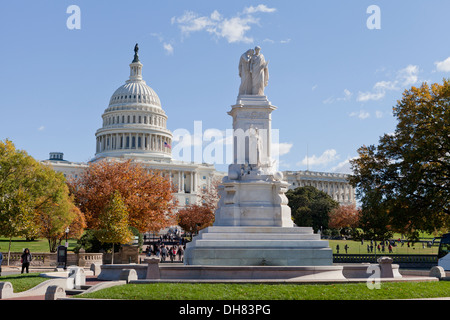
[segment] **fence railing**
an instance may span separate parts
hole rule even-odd
[[[420,267],[427,268],[437,265],[438,262],[437,255],[418,255],[396,254],[376,254],[378,255],[370,254],[333,254],[333,263],[377,263],[377,259],[383,256],[389,257],[393,259],[393,263],[398,264],[402,267],[409,267],[416,268]]]

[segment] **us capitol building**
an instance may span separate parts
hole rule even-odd
[[[177,188],[176,196],[181,206],[196,203],[199,199],[199,195],[202,189],[207,189],[217,180],[222,180],[226,173],[217,171],[212,164],[185,162],[172,159],[172,133],[167,127],[168,118],[155,91],[143,81],[142,72],[143,64],[139,61],[137,44],[134,57],[130,67],[130,75],[128,80],[114,92],[102,116],[102,127],[96,131],[96,153],[91,162],[102,160],[113,161],[130,159],[140,163],[150,169],[160,170],[163,176],[167,176]],[[325,192],[341,204],[356,204],[354,188],[348,183],[346,174],[304,171],[284,171],[284,176],[289,184],[289,188],[294,189],[301,186],[313,186],[320,190]],[[55,171],[63,173],[67,178],[76,177],[88,167],[88,163],[71,162],[64,159],[62,152],[51,152],[49,159],[40,162],[52,166]]]

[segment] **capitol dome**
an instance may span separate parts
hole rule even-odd
[[[132,102],[151,105],[161,108],[161,104],[159,98],[154,90],[150,87],[143,80],[139,82],[129,81],[117,89],[112,96],[110,100],[109,107],[113,106]]]
[[[130,76],[128,80],[114,92],[110,99],[109,104],[102,116],[103,122],[102,128],[98,129],[96,133],[97,144],[96,149],[96,158],[114,157],[140,159],[155,159],[159,160],[163,159],[170,160],[171,156],[172,133],[167,128],[167,116],[162,108],[160,100],[156,92],[142,79],[142,64],[139,60],[138,53],[138,48],[136,44],[134,58],[130,66]]]

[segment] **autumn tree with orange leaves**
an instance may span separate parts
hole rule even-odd
[[[350,229],[358,227],[359,221],[359,217],[360,213],[354,204],[349,205],[342,205],[330,211],[329,216],[330,220],[329,221],[328,228],[338,229],[340,234],[343,229]]]
[[[177,220],[179,226],[187,232],[194,233],[198,233],[198,231],[212,225],[215,218],[215,211],[219,200],[218,191],[219,181],[213,181],[209,187],[205,187],[201,192],[200,197],[198,202],[185,207],[178,211]]]
[[[124,162],[103,160],[98,162],[90,163],[89,167],[76,179],[68,182],[76,204],[85,215],[87,227],[96,230],[100,228],[100,217],[109,204],[114,193],[118,192],[127,209],[129,225],[139,230],[139,232],[156,231],[174,224],[175,218],[176,201],[173,195],[173,187],[168,178],[163,176],[160,171],[147,169],[143,165],[129,160]]]

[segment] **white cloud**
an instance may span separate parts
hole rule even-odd
[[[263,42],[274,44],[277,43],[283,44],[287,44],[291,42],[291,39],[289,38],[284,40],[276,41],[272,39],[268,38],[264,39]]]
[[[377,119],[378,117],[378,119],[383,117],[383,112],[377,110],[375,113]]]
[[[347,101],[351,98],[352,94],[348,89],[344,89],[344,97],[340,98],[336,99],[338,100],[341,101]]]
[[[357,101],[361,102],[365,102],[371,100],[376,101],[384,98],[388,91],[396,91],[409,86],[416,84],[419,80],[419,67],[416,65],[409,65],[404,68],[397,71],[394,79],[390,80],[385,80],[377,82],[373,87],[373,92],[359,92],[358,94]]]
[[[183,35],[187,36],[192,33],[204,31],[219,38],[225,38],[230,43],[242,42],[247,43],[253,42],[253,38],[246,35],[250,31],[253,24],[259,24],[259,19],[254,16],[254,14],[261,13],[270,13],[277,10],[274,8],[270,8],[265,5],[259,5],[255,7],[251,6],[246,8],[241,12],[230,18],[223,17],[216,9],[208,16],[201,16],[192,11],[186,11],[181,17],[173,17],[170,23],[178,25]]]
[[[437,71],[446,72],[450,72],[450,57],[448,57],[448,58],[442,61],[435,62],[436,68]]]
[[[323,101],[324,104],[330,104],[334,102],[334,97],[332,96],[324,100]]]
[[[358,111],[360,112],[354,112],[350,113],[350,117],[357,117],[362,120],[363,120],[370,117],[370,113],[367,112],[363,110]]]
[[[381,92],[374,93],[370,92],[359,92],[358,94],[357,101],[361,102],[365,102],[371,100],[378,100],[382,99],[385,95],[385,91],[384,90]]]
[[[403,87],[409,86],[414,84],[418,82],[418,76],[419,70],[418,66],[414,65],[408,65],[408,66],[398,72],[398,80]]]
[[[167,43],[163,43],[163,47],[167,54],[171,54],[169,55],[173,54],[174,50],[173,46],[171,44]]]
[[[275,41],[271,39],[267,38],[262,41],[264,42],[273,43],[271,44],[275,43]]]
[[[341,97],[336,98],[336,99],[332,96],[323,101],[324,104],[330,104],[335,102],[336,101],[347,101],[351,99],[352,94],[348,89],[344,89],[344,95]],[[314,86],[312,90],[313,90],[318,86]]]
[[[248,16],[243,18],[239,17],[235,17],[228,19],[223,19],[217,27],[217,29],[214,29],[214,33],[219,36],[226,38],[229,43],[239,42],[252,43],[254,38],[248,37],[244,34],[251,29],[250,25],[258,23],[258,19],[251,16]]]
[[[38,131],[43,131],[45,128],[45,126],[40,126],[38,129]]]
[[[374,85],[374,89],[387,90],[397,90],[396,83],[395,81],[379,81]]]
[[[157,38],[159,42],[163,44],[163,48],[166,52],[167,54],[171,55],[174,53],[174,49],[171,43],[164,42],[164,37],[159,33],[150,33],[150,36]]]
[[[297,163],[298,166],[303,165],[309,165],[314,166],[325,165],[331,162],[335,161],[340,158],[339,157],[336,150],[334,149],[329,149],[324,151],[322,155],[318,156],[314,155],[309,157],[305,157],[301,162]]]
[[[269,8],[265,5],[263,4],[261,4],[255,7],[252,6],[245,8],[243,12],[246,14],[250,14],[258,12],[264,12],[268,13],[275,12],[276,10],[276,8]]]
[[[271,152],[273,157],[278,157],[286,154],[289,153],[293,145],[292,143],[272,143],[271,146]]]
[[[354,158],[348,158],[345,160],[339,163],[335,166],[330,169],[331,172],[348,174],[352,174],[353,172],[351,169],[350,159],[351,160],[356,159],[356,157],[352,157]]]

